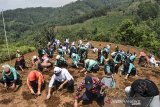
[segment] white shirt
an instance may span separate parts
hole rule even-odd
[[[150,63],[155,64],[156,64],[156,60],[155,60],[154,56],[153,56],[149,59]]]
[[[61,44],[60,43],[59,39],[58,41],[57,39],[57,45]]]
[[[67,40],[64,42],[69,43],[69,39],[65,39]]]
[[[82,44],[82,40],[79,40],[79,44]]]
[[[73,80],[73,78],[71,74],[69,73],[67,69],[63,68],[62,69],[61,74],[58,76],[57,77],[54,73],[49,83],[49,85],[50,89],[53,85],[55,81],[56,80],[60,82],[62,82],[66,80],[71,81],[69,80]]]
[[[62,46],[62,50],[66,51],[66,46]]]
[[[98,48],[94,48],[93,51],[93,52],[97,52],[98,50]]]
[[[110,45],[107,45],[107,49],[111,50],[110,49]]]

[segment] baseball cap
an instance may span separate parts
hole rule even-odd
[[[85,86],[86,90],[91,90],[93,87],[93,82],[92,77],[88,76],[86,76],[85,79]]]

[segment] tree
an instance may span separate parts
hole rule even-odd
[[[150,18],[156,18],[158,15],[159,8],[158,4],[149,2],[144,2],[146,3],[142,3],[138,6],[137,15],[143,20],[148,20]]]
[[[87,34],[87,30],[83,27],[77,34],[81,39],[84,39]]]
[[[33,40],[34,40],[36,48],[37,47],[42,47],[47,46],[45,45],[49,42],[53,42],[55,39],[55,35],[56,37],[54,30],[54,26],[50,27],[44,27],[42,31],[39,33],[41,34],[37,33],[36,35]]]
[[[123,44],[132,45],[136,45],[137,41],[135,38],[137,38],[134,33],[135,26],[132,20],[128,19],[126,20],[124,20],[120,26],[117,33],[118,33],[118,37],[117,35],[119,41],[125,43]]]

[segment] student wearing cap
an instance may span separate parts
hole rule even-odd
[[[77,107],[78,103],[78,100],[83,100],[83,103],[89,103],[95,99],[96,100],[98,104],[102,106],[104,102],[104,98],[105,96],[104,92],[105,86],[97,77],[86,76],[82,82],[81,83],[76,92],[75,101],[74,106]],[[85,87],[85,91],[81,97],[80,93]]]
[[[44,76],[39,72],[35,70],[31,71],[30,71],[27,78],[27,84],[29,89],[31,93],[31,94],[35,94],[40,95],[43,87],[44,87]]]
[[[17,90],[20,84],[20,77],[19,73],[15,70],[16,69],[12,67],[7,64],[6,64],[2,66],[3,70],[2,73],[2,77],[1,81],[4,85],[5,88],[8,88],[11,84],[12,86],[11,87],[15,92]]]
[[[67,63],[65,59],[63,59],[65,58],[59,55],[56,56],[55,66],[59,67],[63,67],[67,66]]]
[[[84,69],[81,70],[81,72],[85,71],[90,72],[96,72],[100,69],[99,68],[98,62],[92,59],[86,59],[84,65]]]
[[[49,99],[51,96],[51,90],[53,86],[56,90],[60,90],[65,86],[66,86],[68,91],[71,92],[75,91],[74,90],[74,80],[72,76],[68,71],[67,69],[63,68],[55,67],[54,69],[54,73],[52,77],[51,78],[50,82],[49,83],[49,87],[47,97],[46,99]]]
[[[126,87],[125,90],[126,96],[127,96],[129,100],[140,100],[140,105],[137,107],[160,107],[160,99],[158,87],[156,85],[153,81],[146,79],[138,79],[134,81],[131,85],[131,86]]]
[[[70,55],[69,53],[70,57],[71,59],[72,53],[77,53],[77,50],[74,42],[73,42],[71,47],[70,48]]]
[[[72,59],[72,66],[78,68],[78,64],[80,60],[80,58],[78,54],[73,53],[71,57]]]

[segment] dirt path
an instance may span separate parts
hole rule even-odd
[[[74,99],[74,94],[66,93],[61,94],[57,93],[54,95],[52,95],[51,99],[46,101],[47,100],[45,100],[48,87],[48,83],[46,86],[45,90],[43,90],[42,95],[37,97],[29,94],[29,89],[27,88],[26,79],[28,72],[32,69],[29,69],[24,72],[19,71],[22,77],[22,82],[23,84],[17,92],[12,92],[4,90],[2,86],[0,86],[0,107],[7,107],[5,106],[12,107],[73,107]],[[107,97],[114,99],[119,98],[117,99],[123,98],[125,97],[124,90],[125,87],[130,85],[133,81],[137,79],[136,77],[131,77],[126,81],[124,80],[124,76],[120,77],[120,76],[118,73],[115,77],[116,83],[116,88],[114,89],[108,89],[107,92]],[[137,64],[137,59],[135,63],[135,64],[138,70],[138,73],[139,77],[137,78],[148,78],[155,82],[159,89],[160,89],[160,78],[159,80],[160,74],[160,69],[155,69],[149,68],[143,69],[145,68],[140,68]],[[67,56],[65,56],[66,59],[69,64],[68,70],[73,76],[75,80],[75,89],[77,86],[81,81],[84,77],[84,74],[80,73],[77,72],[82,69],[81,65],[79,69],[75,69],[70,66],[71,64],[71,59]],[[119,45],[119,48],[125,50],[126,52],[129,48],[131,52],[134,52],[139,53],[139,50],[133,47]],[[109,43],[103,42],[93,42],[94,47],[98,47],[100,43],[102,48],[104,46],[105,46]],[[97,103],[95,102],[89,105],[82,105],[80,101],[79,106],[82,107],[98,107]],[[106,102],[106,107],[124,107],[124,105],[122,104],[107,104]],[[29,60],[32,56],[37,54],[37,52],[32,52],[25,55],[25,59]],[[104,75],[103,70],[102,66],[100,70],[97,74],[92,74],[99,77],[100,78],[102,78]],[[51,74],[52,76],[52,71],[49,72],[44,74],[46,80],[50,80]],[[97,54],[93,54],[93,52],[89,51],[89,58],[97,59]],[[113,52],[115,47],[115,44],[112,44],[111,48],[111,52]],[[14,65],[15,61],[15,59],[11,61],[11,64]],[[54,55],[54,58],[52,59],[52,63],[54,60],[56,55]],[[65,91],[66,90],[62,91],[65,92]],[[9,62],[4,62],[7,63]],[[1,67],[0,70],[2,69]]]

